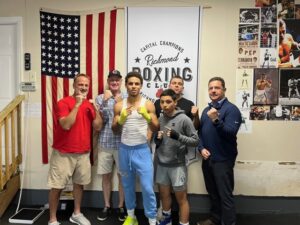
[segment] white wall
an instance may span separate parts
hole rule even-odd
[[[227,97],[234,102],[235,98],[235,78],[238,29],[239,7],[254,7],[254,0],[232,0],[228,1],[218,0],[182,0],[178,1],[170,0],[153,1],[131,0],[126,1],[110,0],[92,0],[86,1],[75,0],[0,0],[0,16],[22,16],[24,23],[24,51],[32,54],[32,71],[37,72],[37,83],[38,91],[32,94],[30,98],[30,103],[40,103],[40,79],[38,75],[40,70],[40,42],[39,11],[41,7],[68,11],[93,10],[115,6],[121,7],[126,6],[191,6],[195,5],[210,6],[204,9],[201,44],[200,77],[199,99],[198,106],[202,109],[206,106],[208,97],[207,92],[207,83],[210,77],[217,75],[225,78],[227,85]],[[253,132],[249,134],[238,134],[239,155],[235,171],[236,175],[236,194],[260,196],[300,196],[300,160],[299,145],[297,141],[300,123],[294,122],[270,121],[253,121]],[[41,118],[32,116],[29,120],[29,130],[28,153],[26,167],[25,188],[32,189],[47,189],[46,183],[48,166],[42,164],[40,132],[41,134]],[[189,167],[189,192],[202,194],[206,193],[204,186],[200,163],[195,163]],[[94,175],[94,179],[87,189],[96,190],[101,189],[100,178]],[[29,75],[25,72],[23,78],[27,79]],[[95,175],[95,168],[92,169]]]

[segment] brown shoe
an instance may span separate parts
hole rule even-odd
[[[202,221],[197,222],[197,225],[216,225],[211,219],[207,219]]]

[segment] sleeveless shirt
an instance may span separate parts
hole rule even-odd
[[[134,109],[130,115],[128,115],[127,119],[123,125],[121,138],[121,142],[126,145],[133,146],[147,143],[147,133],[148,125],[146,120],[137,111],[137,109]],[[125,108],[126,110],[127,106],[127,98],[123,100],[123,104],[122,109]],[[140,103],[140,107],[145,105],[146,99],[142,98]]]

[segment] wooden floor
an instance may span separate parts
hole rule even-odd
[[[237,225],[300,225],[300,211],[299,214],[237,214]],[[105,221],[97,221],[97,215],[100,209],[90,208],[85,208],[81,210],[91,222],[92,225],[98,224],[105,225],[120,225],[123,223],[118,221],[115,213],[111,214],[113,215]],[[61,225],[70,225],[73,223],[69,222],[69,217],[72,211],[68,209],[58,211],[59,222],[61,222]],[[11,205],[5,213],[0,220],[0,225],[9,225],[9,218],[15,213],[16,207],[15,205]],[[198,220],[206,218],[207,215],[202,214],[192,213],[190,217],[190,225],[196,225]],[[49,211],[45,210],[44,214],[33,224],[42,225],[47,225]],[[139,225],[148,225],[148,222],[144,215],[142,210],[137,210],[136,213],[139,223]],[[176,213],[173,213],[173,225],[177,225],[178,217],[177,219]],[[31,207],[34,208],[39,208],[37,207]]]

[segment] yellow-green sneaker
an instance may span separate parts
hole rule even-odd
[[[124,221],[123,225],[138,225],[138,222],[136,218],[133,218],[129,216],[127,216],[125,222]]]

